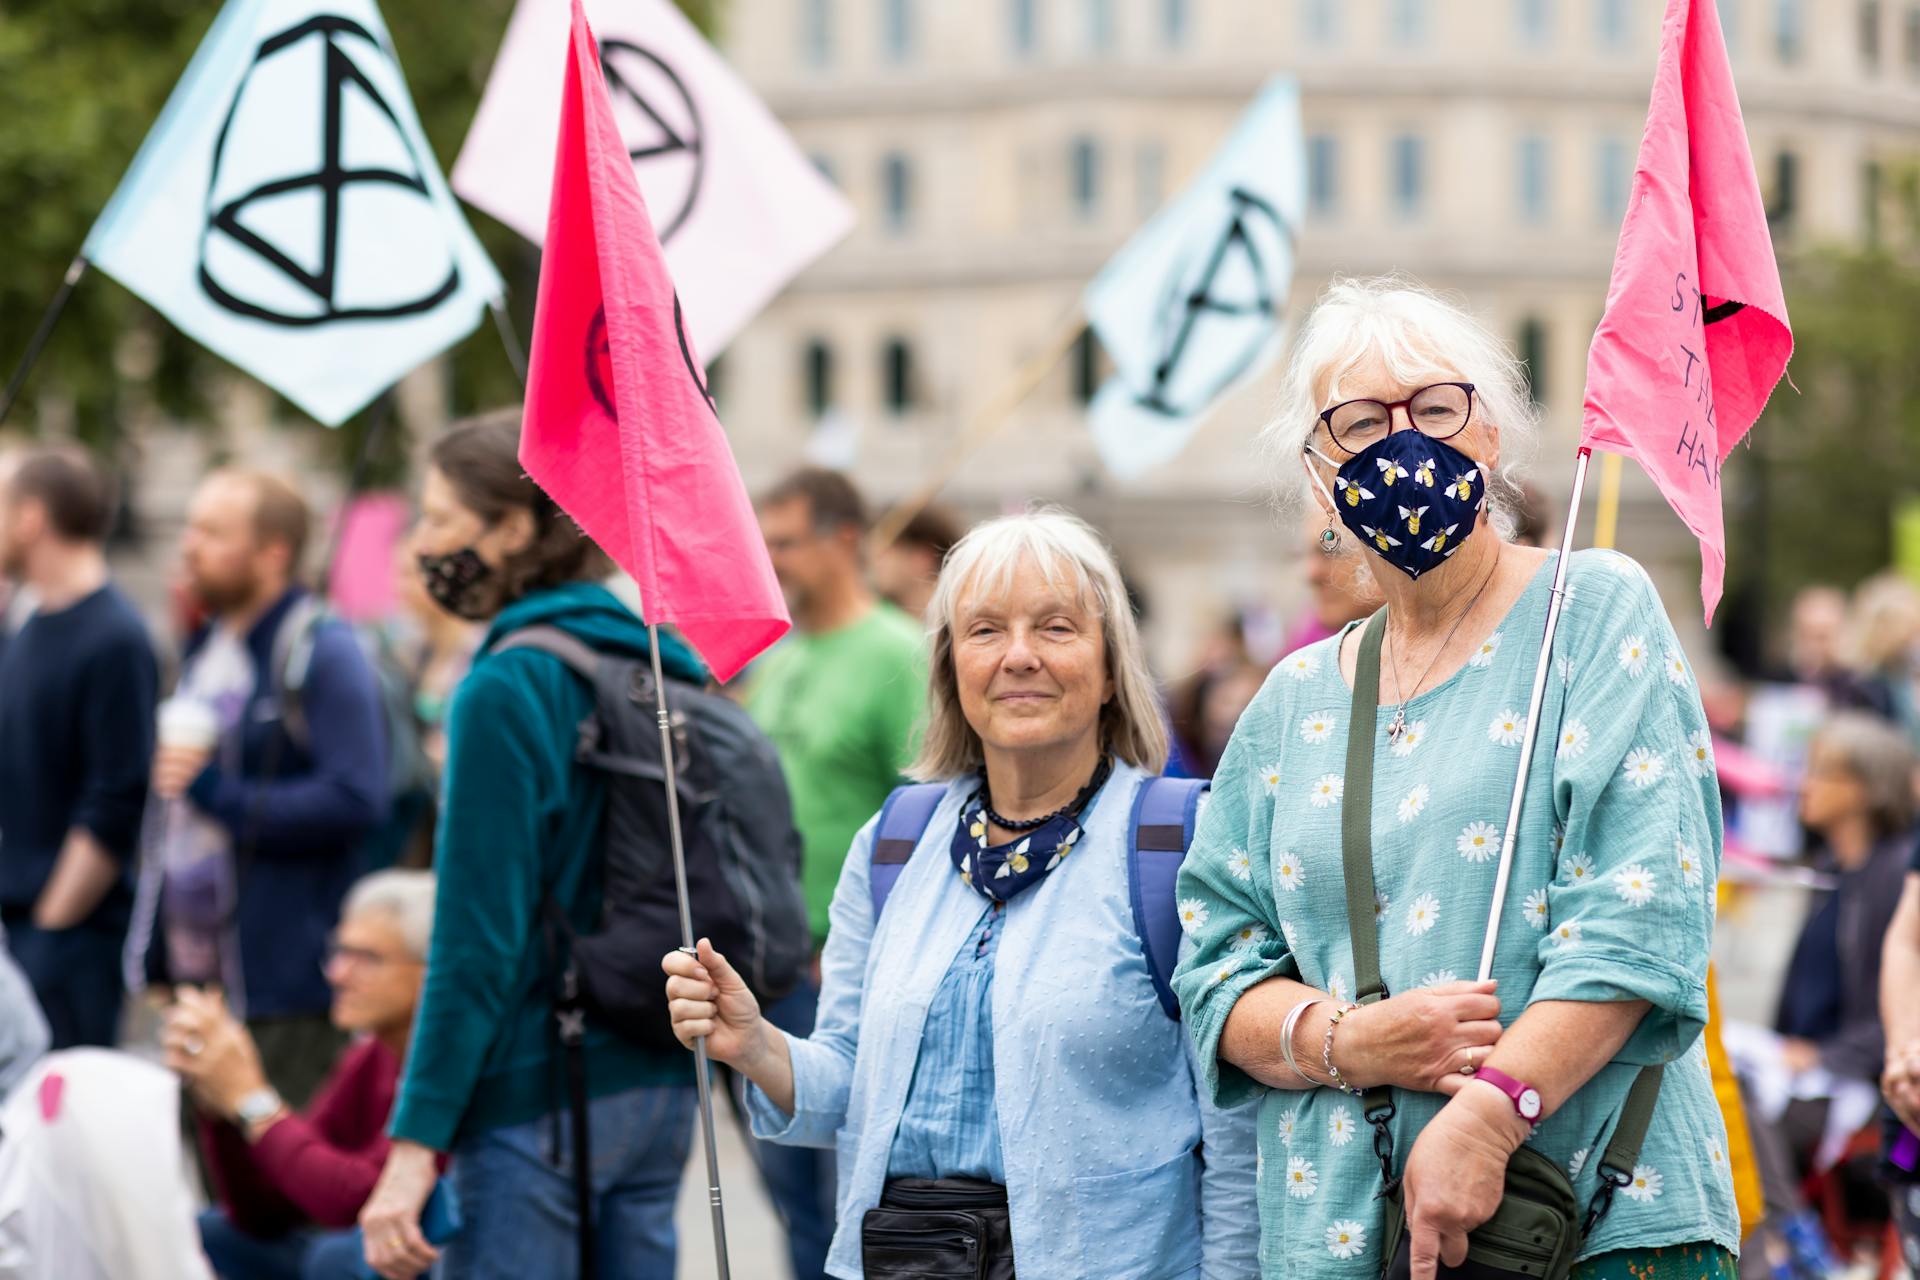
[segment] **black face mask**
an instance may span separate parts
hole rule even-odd
[[[494,571],[470,546],[445,554],[421,554],[417,558],[427,594],[442,608],[455,616],[472,621],[484,621],[495,612],[494,593],[491,589]]]

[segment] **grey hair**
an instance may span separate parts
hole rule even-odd
[[[1915,771],[1917,762],[1913,745],[1903,733],[1875,715],[1857,711],[1835,713],[1822,724],[1815,738],[1816,746],[1839,757],[1845,769],[1858,780],[1866,794],[1866,803],[1876,831],[1882,837],[1903,834],[1913,826],[1916,812]]]
[[[342,920],[364,913],[385,915],[391,918],[410,954],[421,961],[427,958],[435,916],[436,878],[432,871],[395,868],[374,872],[358,880],[348,892],[341,912]]]
[[[953,658],[953,635],[963,598],[979,593],[1006,593],[1023,563],[1038,567],[1053,588],[1068,590],[1086,611],[1100,618],[1113,695],[1101,712],[1102,747],[1146,772],[1159,774],[1169,754],[1169,740],[1130,600],[1110,548],[1086,522],[1062,509],[1043,508],[982,523],[965,535],[947,554],[928,608],[931,648],[927,726],[919,755],[907,773],[919,781],[938,781],[962,776],[984,762],[982,743],[962,712]]]
[[[1288,509],[1307,501],[1309,486],[1301,454],[1315,427],[1324,402],[1341,398],[1341,380],[1370,356],[1378,356],[1396,382],[1412,386],[1424,380],[1458,379],[1475,384],[1475,419],[1499,427],[1501,465],[1488,471],[1487,494],[1490,520],[1502,538],[1512,540],[1524,501],[1517,476],[1536,442],[1540,424],[1521,363],[1511,347],[1459,304],[1402,275],[1336,279],[1321,296],[1297,336],[1274,417],[1262,431],[1262,441],[1280,475],[1275,497]]]

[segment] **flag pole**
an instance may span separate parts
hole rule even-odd
[[[496,329],[511,365],[523,389],[527,384],[528,370],[527,355],[505,306],[503,297],[488,300],[488,307]]]
[[[684,954],[697,955],[691,916],[680,811],[677,792],[677,768],[672,739],[670,710],[667,705],[658,624],[649,622],[648,627],[653,678],[663,758],[671,847]],[[708,1189],[718,1280],[730,1280],[730,1274],[710,1082],[709,1061],[705,1036],[694,1039],[697,1093],[708,1179]]]
[[[1564,600],[1569,560],[1592,450],[1584,446],[1578,450],[1575,474],[1550,595],[1548,612],[1530,695],[1514,783],[1502,839],[1501,852],[1478,971],[1479,981],[1490,978],[1504,904],[1507,896],[1519,822],[1538,733],[1538,726],[1552,663],[1553,644]]]
[[[27,378],[63,313],[77,285],[90,266],[85,256],[76,255],[67,268],[61,284],[45,312],[0,400],[0,424],[4,423],[21,392]]]

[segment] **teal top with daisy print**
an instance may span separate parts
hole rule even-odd
[[[1493,971],[1508,1025],[1534,1000],[1649,1001],[1651,1008],[1620,1054],[1528,1139],[1569,1171],[1582,1204],[1597,1188],[1597,1162],[1640,1065],[1671,1062],[1638,1169],[1582,1253],[1710,1241],[1737,1250],[1739,1229],[1722,1123],[1700,1039],[1722,827],[1710,743],[1694,677],[1649,579],[1637,563],[1610,551],[1574,555]],[[1382,1268],[1380,1173],[1356,1099],[1332,1089],[1269,1090],[1218,1057],[1220,1033],[1237,998],[1267,978],[1295,977],[1344,1001],[1356,987],[1343,888],[1340,821],[1351,693],[1339,670],[1338,647],[1348,630],[1284,658],[1236,727],[1179,879],[1180,913],[1192,947],[1173,978],[1208,1091],[1223,1106],[1261,1093],[1258,1190],[1263,1276],[1377,1276]],[[1465,667],[1405,706],[1407,732],[1389,744],[1394,705],[1379,707],[1372,819],[1381,972],[1390,994],[1475,976],[1553,575],[1551,557]],[[1396,1172],[1443,1097],[1395,1090]]]

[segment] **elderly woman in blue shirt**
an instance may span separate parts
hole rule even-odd
[[[706,1035],[710,1054],[746,1076],[756,1133],[775,1141],[837,1149],[839,1225],[827,1266],[834,1277],[940,1274],[913,1231],[941,1209],[979,1211],[988,1225],[983,1275],[1031,1280],[1249,1277],[1256,1271],[1252,1115],[1225,1113],[1200,1096],[1185,1035],[1160,1004],[1134,919],[1126,846],[1136,790],[1163,765],[1168,748],[1128,600],[1109,551],[1083,522],[1062,513],[1035,513],[982,524],[951,551],[930,607],[933,641],[928,736],[912,774],[947,786],[876,918],[871,878],[877,817],[854,840],[832,904],[818,1025],[804,1040],[773,1029],[727,961],[702,940],[697,955],[665,958],[674,1028],[684,1043]]]

